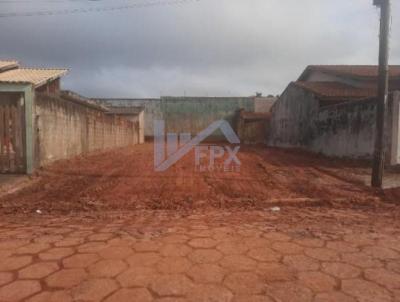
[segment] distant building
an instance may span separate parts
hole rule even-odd
[[[231,123],[232,127],[235,127],[235,122],[240,111],[264,113],[269,112],[276,99],[275,97],[264,97],[260,96],[242,97],[176,97],[164,96],[160,98],[124,99],[95,99],[96,102],[113,110],[119,107],[125,110],[130,107],[142,107],[145,111],[145,127],[144,132],[146,137],[151,138],[153,135],[153,120],[165,120],[168,131],[178,133],[183,132],[187,132],[195,135],[207,127],[213,122],[222,119],[224,119]],[[219,133],[214,138],[219,138]]]
[[[348,157],[371,158],[374,149],[375,133],[376,106],[378,70],[377,66],[344,65],[324,66],[308,66],[296,82],[291,82],[271,109],[271,118],[268,142],[273,146],[304,148],[327,155]],[[400,151],[398,99],[398,92],[400,88],[400,66],[390,66],[390,89],[392,93],[389,104],[387,134],[387,141],[388,159],[393,163],[400,163]]]

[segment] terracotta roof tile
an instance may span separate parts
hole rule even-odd
[[[48,81],[58,78],[66,74],[68,70],[66,69],[42,69],[21,68],[15,69],[10,70],[0,73],[0,83],[10,83],[21,84],[28,83],[32,84],[36,87],[40,86],[44,84]]]
[[[352,77],[371,78],[376,78],[378,75],[378,65],[309,65],[300,77],[299,80],[304,80],[307,75],[310,71],[319,71],[332,74]],[[390,77],[400,77],[400,65],[390,65],[389,71]]]
[[[0,60],[0,72],[2,72],[9,69],[13,68],[17,68],[19,65],[18,66],[18,61],[12,60]]]
[[[321,100],[344,100],[342,101],[352,100],[363,99],[371,97],[375,97],[377,94],[377,90],[369,88],[359,88],[337,82],[306,82],[298,81],[293,83],[297,86],[308,90],[312,92]]]

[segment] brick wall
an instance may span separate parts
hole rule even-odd
[[[83,103],[55,95],[48,95],[36,93],[35,102],[34,118],[35,130],[35,163],[37,167],[59,159],[64,159],[94,151],[126,146],[139,143],[139,134],[140,128],[139,121],[133,122],[121,116],[111,115],[106,114],[104,110],[97,106]]]

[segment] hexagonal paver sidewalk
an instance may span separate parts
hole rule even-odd
[[[372,222],[368,214],[347,210],[345,217],[337,210],[321,212],[310,210],[298,211],[286,215],[261,211],[233,213],[215,211],[184,216],[165,212],[147,212],[124,215],[112,213],[101,219],[68,217],[6,218],[0,224],[0,301],[52,302],[83,301],[128,302],[135,301],[214,301],[218,302],[265,301],[365,302],[370,301],[400,301],[400,227],[394,223],[386,228]],[[320,220],[313,224],[312,219]]]

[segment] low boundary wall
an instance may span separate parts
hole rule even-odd
[[[167,132],[178,133],[189,133],[194,136],[214,122],[223,119],[227,120],[233,128],[238,110],[243,110],[250,112],[269,112],[272,105],[277,99],[273,97],[171,97],[165,96],[158,99],[93,99],[98,103],[112,108],[121,107],[135,107],[139,106],[145,108],[145,120],[144,133],[146,137],[152,138],[154,134],[153,124],[154,120],[164,120]],[[215,138],[223,139],[222,133],[218,132],[213,135]]]
[[[105,109],[100,106],[79,101],[71,97],[52,95],[36,94],[34,108],[34,143],[35,167],[41,166],[55,160],[64,159],[94,151],[126,146],[136,144],[140,142],[140,128],[139,121],[135,122],[120,116],[107,114]]]
[[[330,156],[365,159],[372,159],[374,151],[375,139],[377,99],[373,98],[327,105],[322,102],[312,93],[291,84],[272,109],[270,126],[267,138],[269,146],[292,148],[301,148]],[[385,133],[386,151],[386,164],[396,165],[400,164],[400,93],[396,91],[389,94]]]
[[[314,151],[333,156],[371,159],[374,153],[376,120],[376,110],[377,102],[375,98],[362,101],[358,101],[322,107],[314,121],[311,148]],[[388,105],[385,134],[387,161],[388,164],[395,165],[400,164],[400,114],[399,105],[400,101],[399,92],[391,94],[388,101]]]
[[[248,144],[262,144],[266,143],[270,114],[268,113],[262,113],[246,112],[242,110],[238,114],[236,126],[236,131],[240,139],[241,143]]]

